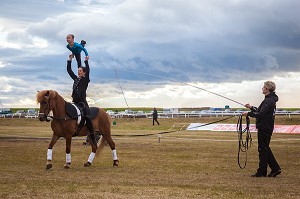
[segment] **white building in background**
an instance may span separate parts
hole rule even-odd
[[[178,108],[163,108],[163,114],[178,114],[179,112]]]

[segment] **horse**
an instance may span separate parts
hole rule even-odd
[[[53,118],[52,119],[51,124],[51,128],[53,132],[51,141],[49,144],[47,152],[47,157],[46,170],[51,169],[53,165],[52,164],[52,150],[55,144],[59,138],[63,137],[66,141],[66,163],[64,166],[65,169],[69,169],[71,165],[71,142],[73,136],[85,136],[89,134],[88,130],[86,126],[79,128],[77,121],[81,114],[76,112],[76,117],[71,117],[67,114],[67,110],[66,105],[71,105],[62,98],[56,91],[52,90],[43,90],[38,92],[36,96],[36,100],[40,105],[40,109],[39,113],[38,118],[41,122],[45,121],[49,122],[49,117]],[[86,163],[84,163],[84,167],[91,167],[94,157],[100,155],[103,149],[105,144],[108,143],[112,151],[113,159],[113,166],[118,166],[119,162],[116,151],[115,144],[111,136],[111,116],[102,109],[98,107],[90,107],[96,109],[95,117],[92,121],[95,132],[98,132],[102,135],[97,145],[91,143],[92,150]],[[52,110],[53,116],[49,116],[49,114]]]

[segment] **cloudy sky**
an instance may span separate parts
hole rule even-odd
[[[6,107],[38,107],[35,101],[36,91],[47,89],[56,90],[67,100],[71,100],[70,96],[73,82],[66,72],[66,61],[70,52],[66,47],[66,34],[73,33],[77,42],[83,39],[87,41],[86,48],[90,54],[91,80],[88,90],[88,99],[90,104],[102,107],[127,107],[122,92],[122,88],[129,107],[200,107],[204,106],[215,107],[243,107],[238,103],[258,105],[264,97],[261,92],[262,83],[267,80],[275,81],[279,98],[278,107],[300,107],[300,32],[299,13],[300,1],[296,0],[185,0],[36,0],[0,0],[0,104]],[[237,101],[237,103],[202,90],[207,90]],[[76,64],[74,59],[73,64],[75,70]]]

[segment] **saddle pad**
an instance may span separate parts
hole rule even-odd
[[[65,109],[68,116],[74,119],[77,119],[78,118],[78,114],[76,109],[71,103],[67,102],[65,104]]]
[[[65,107],[66,112],[68,116],[75,120],[76,118],[77,120],[77,124],[79,124],[81,120],[81,116],[82,114],[81,112],[75,104],[70,103],[66,102]]]
[[[95,107],[90,107],[90,112],[92,121],[94,119],[95,119],[98,114],[99,110],[99,108]]]
[[[77,124],[79,125],[81,121],[82,116],[82,112],[83,111],[79,110],[79,108],[74,104],[71,105],[76,109],[78,118],[77,119]]]
[[[79,108],[75,108],[72,103],[66,102],[65,105],[66,112],[68,116],[74,119],[78,119],[78,115],[82,115],[81,114],[81,110],[79,114],[78,114],[77,109]],[[96,117],[99,111],[99,108],[95,107],[90,107],[90,112],[92,121]]]

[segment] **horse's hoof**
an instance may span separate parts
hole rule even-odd
[[[52,164],[47,164],[46,166],[46,170],[48,170],[52,168]]]
[[[91,163],[90,162],[86,162],[84,165],[84,167],[90,167],[91,165]]]
[[[65,169],[70,169],[70,167],[71,163],[66,163],[64,166]]]
[[[113,166],[119,166],[119,161],[118,160],[114,160],[113,162]]]

